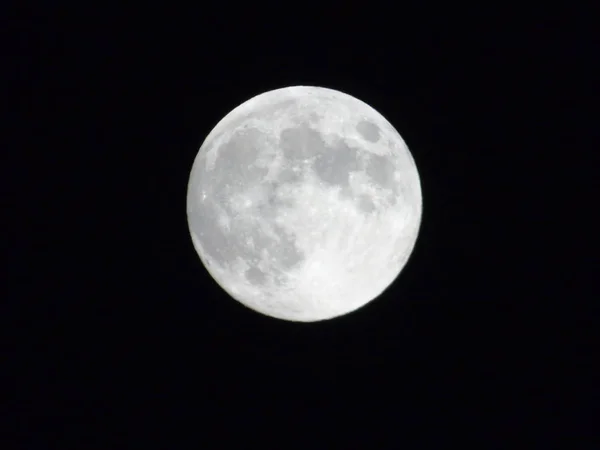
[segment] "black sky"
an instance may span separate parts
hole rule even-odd
[[[71,441],[84,448],[250,448],[259,445],[280,448],[432,448],[459,439],[480,439],[487,449],[504,442],[541,442],[563,436],[589,441],[599,397],[593,364],[597,357],[598,299],[590,291],[595,260],[588,255],[591,242],[581,239],[588,224],[581,216],[598,208],[579,193],[598,184],[584,134],[592,130],[581,111],[593,96],[591,67],[596,47],[584,13],[560,11],[436,10],[407,13],[385,5],[370,12],[353,6],[299,10],[287,4],[278,11],[223,5],[234,17],[199,6],[182,10],[38,9],[14,16],[9,91],[15,150],[5,155],[10,217],[7,319],[10,430],[31,443],[26,448],[54,448]],[[411,150],[421,175],[424,207],[421,232],[412,257],[397,281],[374,303],[345,317],[316,324],[287,323],[258,315],[229,298],[206,273],[191,244],[186,223],[186,187],[191,166],[203,139],[226,113],[255,94],[290,85],[317,85],[344,91],[374,106],[397,128]]]

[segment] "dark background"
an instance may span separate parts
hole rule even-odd
[[[599,259],[589,251],[595,239],[584,239],[598,204],[582,194],[598,184],[590,122],[582,113],[593,105],[597,43],[590,12],[555,9],[434,9],[410,12],[397,5],[345,4],[332,7],[285,4],[276,9],[222,4],[222,8],[199,4],[185,9],[27,8],[7,14],[10,49],[7,60],[10,151],[3,151],[5,239],[9,261],[2,297],[7,399],[4,403],[6,438],[27,442],[23,448],[61,448],[70,442],[81,448],[334,448],[431,448],[475,440],[486,448],[502,448],[505,442],[533,445],[566,436],[572,449],[592,442],[598,418],[597,338],[598,298],[590,291]],[[414,253],[399,278],[378,300],[345,317],[314,324],[290,323],[261,316],[230,299],[207,274],[193,248],[186,223],[186,189],[191,165],[204,138],[227,112],[256,94],[290,85],[318,85],[347,92],[378,109],[404,137],[420,171],[424,205],[422,227]]]

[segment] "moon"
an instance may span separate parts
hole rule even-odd
[[[422,201],[420,178],[413,158],[401,136],[383,116],[366,103],[340,91],[314,86],[294,86],[274,90],[255,96],[231,111],[211,131],[202,144],[192,166],[187,193],[187,218],[193,245],[207,271],[230,296],[252,310],[274,318],[300,322],[328,320],[355,311],[380,296],[400,274],[414,248],[421,223]]]

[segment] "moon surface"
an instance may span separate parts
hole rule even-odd
[[[330,319],[356,310],[379,296],[399,275],[414,248],[421,222],[422,198],[419,175],[414,161],[402,137],[383,116],[367,104],[345,93],[321,87],[295,86],[270,91],[252,98],[234,109],[219,122],[206,138],[192,166],[187,195],[187,218],[193,244],[204,266],[219,285],[236,300],[259,313],[285,320],[307,322]]]

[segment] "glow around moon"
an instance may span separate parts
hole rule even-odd
[[[380,295],[399,275],[414,248],[421,222],[422,200],[419,176],[414,161],[401,136],[385,118],[367,104],[349,95],[326,88],[299,86],[274,90],[254,97],[233,110],[217,124],[205,140],[194,162],[188,186],[187,217],[193,244],[207,270],[220,286],[235,299],[254,310],[272,317],[294,321],[318,321],[346,314],[363,306]]]

